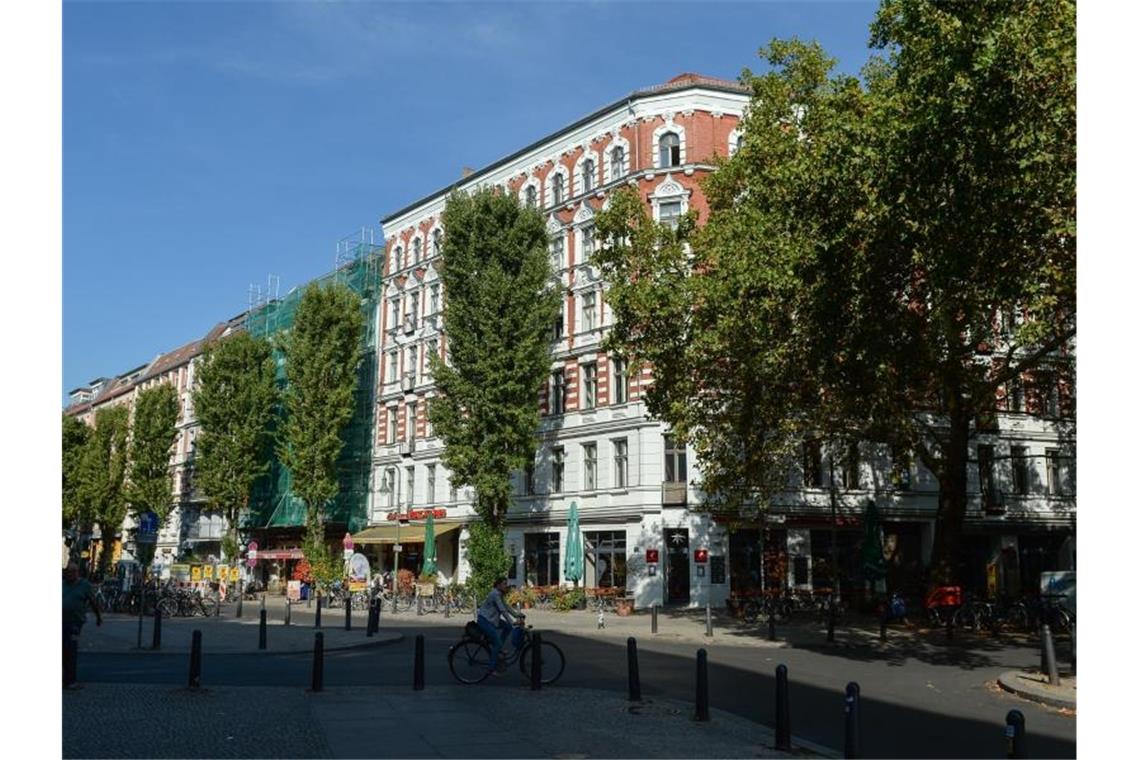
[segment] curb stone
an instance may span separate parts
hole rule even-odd
[[[997,682],[1000,688],[1019,697],[1053,707],[1076,711],[1076,700],[1052,693],[1048,690],[1056,688],[1043,684],[1039,684],[1035,680],[1023,678],[1024,673],[1017,671],[1007,671],[998,677]]]

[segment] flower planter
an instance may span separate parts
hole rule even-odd
[[[617,616],[630,616],[634,610],[634,597],[627,597],[615,600],[615,605]]]

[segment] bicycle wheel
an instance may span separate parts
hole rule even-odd
[[[749,601],[744,608],[742,616],[746,623],[751,624],[757,623],[760,615],[760,605],[753,601]]]
[[[448,654],[448,664],[453,676],[462,684],[476,684],[481,682],[489,676],[491,668],[491,654],[489,646],[483,642],[466,637],[451,647]]]
[[[543,641],[541,653],[542,684],[550,684],[557,680],[562,674],[565,666],[565,659],[562,651],[554,642]],[[520,668],[529,681],[531,675],[531,665],[533,657],[533,643],[528,643],[521,653],[519,658]]]
[[[175,616],[178,611],[178,606],[176,601],[171,598],[164,598],[159,603],[159,608],[164,618],[169,618]]]
[[[972,630],[977,627],[978,621],[978,616],[975,608],[971,605],[966,605],[958,609],[954,614],[952,620],[954,627]]]

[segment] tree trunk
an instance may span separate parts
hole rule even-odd
[[[969,453],[970,416],[965,409],[960,394],[955,392],[952,396],[949,406],[950,429],[941,472],[937,474],[939,482],[939,502],[936,520],[929,582],[929,586],[957,585],[961,539],[967,503],[967,469]]]

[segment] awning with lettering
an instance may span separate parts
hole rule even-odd
[[[359,533],[353,535],[353,542],[360,545],[383,544],[396,544],[398,539],[399,543],[422,543],[424,540],[425,524],[415,524],[399,525],[391,524],[370,526]],[[454,522],[449,523],[435,522],[435,534],[437,538],[444,534],[461,528],[464,523]]]

